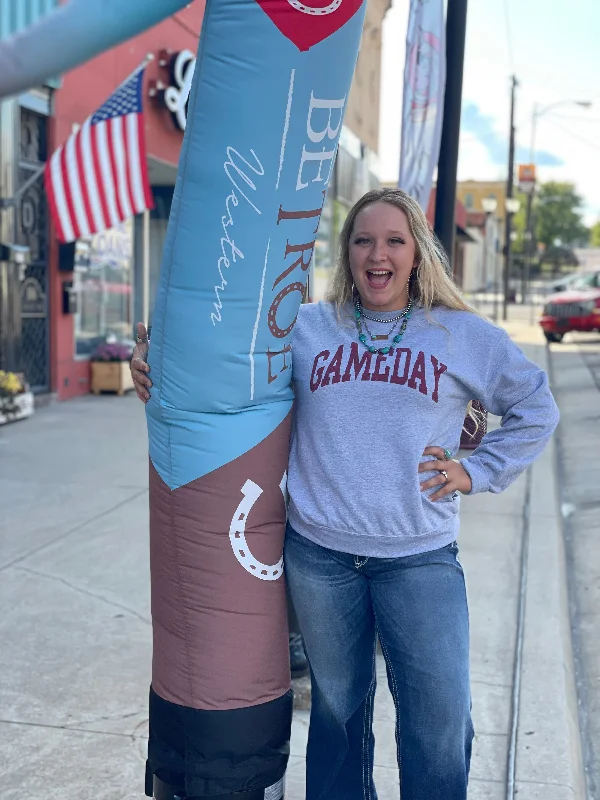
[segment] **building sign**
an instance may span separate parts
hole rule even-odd
[[[168,109],[177,128],[184,131],[186,127],[189,97],[196,63],[196,56],[189,50],[184,50],[177,52],[163,51],[159,59],[159,65],[168,70],[169,78],[169,84],[165,87],[161,81],[150,87],[150,95],[155,98],[159,105]]]
[[[536,168],[535,164],[521,164],[518,168],[518,176],[519,190],[524,193],[531,193],[535,187],[536,177]]]
[[[21,317],[27,319],[46,318],[46,296],[39,281],[35,277],[30,277],[23,281],[21,288]]]

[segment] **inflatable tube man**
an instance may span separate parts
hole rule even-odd
[[[303,298],[320,216],[335,155],[359,44],[364,12],[364,0],[238,0],[208,0],[204,19],[158,292],[149,358],[154,386],[147,412],[150,452],[150,489],[153,652],[147,792],[161,798],[222,797],[277,800],[283,796],[283,779],[288,758],[292,708],[282,557],[285,518],[286,474],[292,401],[290,341],[298,308]],[[0,46],[0,95],[15,93],[74,66],[153,25],[186,5],[183,0],[73,0],[37,25]]]

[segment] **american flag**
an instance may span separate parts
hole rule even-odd
[[[52,156],[45,168],[45,185],[53,218],[60,241],[67,243],[113,227],[122,221],[154,206],[148,178],[145,154],[142,88],[145,65],[141,65],[111,96]]]

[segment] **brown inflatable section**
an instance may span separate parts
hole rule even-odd
[[[291,413],[267,439],[233,462],[172,492],[150,464],[150,544],[153,632],[153,689],[164,700],[191,708],[217,711],[243,708],[269,702],[286,694],[290,685],[285,586],[281,563],[286,517],[284,493],[291,422]]]

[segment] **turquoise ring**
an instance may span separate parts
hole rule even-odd
[[[448,449],[444,449],[444,456],[446,460],[451,460],[452,458],[452,454]]]

